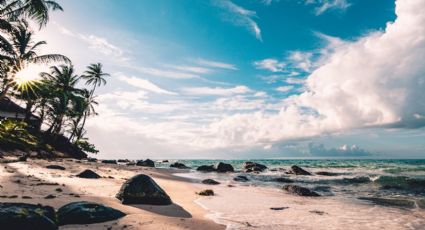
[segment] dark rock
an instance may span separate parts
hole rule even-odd
[[[154,161],[153,161],[149,159],[148,159],[144,161],[143,160],[137,161],[136,165],[138,166],[151,167],[155,167],[155,165]]]
[[[367,183],[371,182],[371,181],[369,177],[356,177],[352,178],[344,178],[342,179],[342,183],[351,184],[356,184]]]
[[[45,195],[44,199],[53,199],[57,197],[54,195],[50,194],[46,196]]]
[[[171,163],[170,167],[181,169],[189,169],[191,168],[182,163],[176,162],[172,164]]]
[[[98,174],[91,170],[87,169],[82,172],[76,175],[77,177],[89,179],[97,179],[101,177]]]
[[[234,181],[242,182],[246,182],[250,180],[245,176],[241,175],[239,175],[233,178]]]
[[[55,211],[52,207],[46,206],[37,205],[20,203],[0,203],[0,229],[9,230],[20,230],[35,229],[50,230],[54,230],[58,229],[56,222],[56,218]]]
[[[279,177],[281,178],[275,178],[271,180],[277,182],[282,183],[293,183],[294,181],[288,178],[284,177]]]
[[[160,162],[164,163],[168,163],[170,161],[168,160],[163,160]]]
[[[314,173],[317,175],[326,176],[337,176],[340,174],[336,173],[330,172],[321,171],[319,172]]]
[[[214,196],[214,191],[210,189],[205,189],[207,190],[203,190],[197,193],[198,195],[205,196]]]
[[[197,171],[206,172],[212,172],[216,171],[216,170],[213,165],[203,165],[201,166],[200,166],[196,169]]]
[[[418,200],[417,203],[418,207],[422,209],[425,209],[425,199],[420,199],[422,200]]]
[[[58,209],[58,217],[59,225],[78,224],[88,224],[99,223],[118,219],[124,217],[126,214],[118,210],[100,204],[89,202],[83,201],[81,202],[76,202],[70,203]]]
[[[22,199],[32,199],[32,197],[30,196],[22,196]]]
[[[243,167],[246,173],[247,172],[262,172],[267,169],[267,166],[257,163],[253,162],[245,162],[243,165]]]
[[[97,159],[95,158],[87,158],[87,161],[90,162],[97,162]]]
[[[293,165],[289,171],[288,174],[303,175],[312,175],[311,173],[296,165]]]
[[[108,164],[117,164],[117,161],[115,160],[102,160],[101,163]]]
[[[292,194],[302,196],[308,196],[315,197],[320,196],[319,194],[307,188],[295,185],[285,185],[284,187],[283,185],[283,190],[284,190]]]
[[[64,191],[60,188],[55,189],[56,192],[62,192]]]
[[[40,182],[40,183],[35,184],[35,186],[56,186],[60,184],[56,183],[44,182]]]
[[[360,197],[357,199],[369,201],[373,203],[373,204],[385,206],[391,206],[403,208],[414,208],[415,206],[415,202],[411,200],[401,199],[389,199],[385,198],[369,197]]]
[[[269,209],[277,211],[288,209],[290,207],[272,207]]]
[[[127,159],[120,159],[116,162],[121,163],[126,163],[130,161]]]
[[[65,167],[58,165],[49,165],[45,167],[48,169],[63,170],[65,170]]]
[[[122,201],[123,204],[141,204],[164,205],[168,205],[172,203],[171,199],[159,185],[157,185],[155,181],[148,176],[143,174],[139,174],[131,178],[124,183],[116,197],[117,198]]]
[[[219,163],[215,166],[216,171],[220,173],[234,172],[234,169],[232,165],[230,164],[225,163],[221,162]]]
[[[26,162],[28,157],[28,155],[24,154],[26,155],[23,155],[19,157],[18,158],[17,160],[21,162]]]
[[[218,182],[212,179],[206,179],[201,182],[204,184],[213,185],[217,185],[221,183],[219,182]]]
[[[315,214],[320,215],[328,214],[326,212],[318,210],[313,210],[311,211],[308,212]]]

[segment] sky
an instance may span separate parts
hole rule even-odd
[[[99,158],[205,158],[227,159],[233,158],[337,157],[402,158],[423,158],[425,154],[425,20],[425,1],[421,0],[163,0],[150,1],[128,0],[58,0],[65,12],[53,14],[47,27],[38,32],[38,38],[48,42],[48,48],[42,51],[66,54],[81,74],[89,63],[101,62],[110,75],[107,85],[98,89],[96,100],[100,103],[97,109],[98,115],[87,122],[88,138],[99,148]]]

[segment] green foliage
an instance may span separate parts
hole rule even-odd
[[[1,121],[0,122],[0,144],[1,148],[6,149],[4,150],[11,149],[30,150],[35,148],[37,144],[37,138],[28,132],[26,123],[12,120],[10,119],[6,119]]]
[[[83,151],[87,153],[91,153],[96,154],[99,152],[94,145],[90,143],[86,140],[79,140],[74,143]]]

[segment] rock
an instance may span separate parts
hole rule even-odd
[[[213,185],[217,185],[221,183],[219,182],[218,182],[212,179],[206,179],[201,182],[204,184]]]
[[[53,199],[57,197],[54,195],[50,194],[46,196],[45,195],[44,199]]]
[[[262,172],[267,169],[267,166],[257,163],[253,162],[245,162],[243,165],[243,167],[246,173],[247,172]]]
[[[153,161],[149,159],[148,159],[144,161],[143,160],[137,161],[136,165],[138,166],[151,167],[155,167],[155,165],[154,161]]]
[[[48,169],[61,170],[65,170],[65,167],[58,165],[49,165],[45,167]]]
[[[221,162],[219,163],[215,166],[216,171],[220,173],[234,172],[234,169],[232,165],[230,164],[228,164]]]
[[[201,166],[200,166],[196,169],[197,171],[206,172],[212,172],[216,171],[216,170],[213,165],[203,165]]]
[[[314,173],[317,175],[326,176],[337,176],[340,174],[336,173],[330,172],[321,171],[319,172]]]
[[[422,199],[417,201],[417,206],[422,209],[425,209],[425,199]]]
[[[272,181],[282,183],[293,183],[294,181],[288,178],[284,177],[279,177],[281,178],[276,178],[272,179]]]
[[[277,211],[288,209],[290,207],[272,207],[269,209]]]
[[[163,160],[160,162],[164,163],[168,163],[170,161],[168,160]]]
[[[21,162],[26,162],[28,157],[28,155],[24,154],[26,155],[23,155],[19,157],[18,158],[17,160]]]
[[[250,180],[245,176],[241,175],[239,175],[233,178],[234,181],[242,182],[246,182]]]
[[[125,164],[128,166],[132,166],[136,165],[136,162],[132,161],[129,162]]]
[[[62,192],[64,191],[60,188],[56,188],[55,191],[58,192]]]
[[[303,175],[312,175],[311,173],[307,171],[296,165],[293,165],[289,171],[288,174]]]
[[[77,177],[89,179],[97,179],[101,177],[98,174],[91,170],[87,169],[82,172],[76,175]]]
[[[102,160],[101,163],[108,164],[117,164],[117,161],[115,160]]]
[[[120,159],[116,162],[121,163],[127,163],[130,161],[127,159]]]
[[[157,185],[155,181],[148,176],[143,174],[139,174],[131,178],[124,183],[116,197],[117,198],[122,201],[123,204],[140,204],[163,205],[168,205],[172,203],[171,199],[159,185]]]
[[[176,162],[172,164],[171,163],[170,167],[181,169],[189,169],[191,168],[182,163]]]
[[[308,212],[315,214],[320,215],[328,214],[326,212],[318,210],[312,210]]]
[[[197,193],[198,195],[205,196],[214,196],[214,191],[210,189],[205,189],[207,190],[203,190]]]
[[[385,206],[391,206],[403,208],[414,208],[415,206],[415,202],[411,200],[399,199],[389,199],[385,198],[369,197],[359,197],[358,199],[369,201],[373,203],[373,204]]]
[[[356,184],[367,183],[371,182],[371,179],[368,177],[356,177],[352,178],[343,178],[341,182],[341,183],[348,184]]]
[[[87,158],[87,161],[90,162],[97,162],[97,159],[95,158]]]
[[[20,230],[33,229],[54,230],[58,229],[56,222],[56,218],[55,211],[52,207],[48,206],[37,205],[21,203],[0,203],[0,228],[7,230]]]
[[[126,214],[118,210],[100,204],[84,201],[76,202],[70,203],[59,208],[57,213],[58,215],[58,219],[59,225],[78,224],[89,224],[98,223],[115,220],[124,217]]]
[[[283,190],[284,190],[292,194],[302,196],[308,196],[315,197],[320,196],[319,194],[307,188],[295,185],[285,185],[284,187],[283,185]]]

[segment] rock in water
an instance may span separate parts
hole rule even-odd
[[[143,160],[137,161],[136,165],[138,166],[151,167],[155,167],[155,165],[154,161],[153,161],[149,159],[148,159],[144,161]]]
[[[230,164],[228,164],[222,162],[218,163],[215,167],[216,171],[220,173],[233,172],[234,172],[234,169],[232,165]]]
[[[262,172],[267,169],[267,166],[253,162],[245,162],[243,165],[243,167],[246,173],[247,172]]]
[[[216,171],[216,170],[213,165],[203,165],[201,166],[200,166],[196,169],[197,171],[206,172],[212,172]]]
[[[56,218],[55,211],[52,207],[48,206],[35,205],[31,204],[19,203],[0,203],[0,229],[9,230],[24,230],[35,229],[50,230],[54,230],[58,229],[56,222]]]
[[[295,185],[285,185],[284,187],[283,185],[283,190],[284,190],[292,194],[298,195],[301,196],[308,196],[315,197],[320,196],[319,194],[307,188]]]
[[[311,173],[296,165],[293,165],[288,173],[290,174],[301,175],[312,175]]]
[[[49,165],[45,167],[48,169],[63,170],[65,170],[65,167],[58,165]]]
[[[326,176],[337,176],[340,174],[336,173],[323,171],[318,172],[314,173],[317,175]]]
[[[170,198],[160,186],[152,179],[148,176],[143,174],[139,174],[131,178],[124,183],[116,197],[117,198],[122,201],[123,204],[140,204],[163,205],[168,205],[173,203]]]
[[[238,175],[240,176],[236,176],[236,177],[232,179],[235,181],[242,182],[246,182],[250,180],[245,176],[241,175]]]
[[[115,160],[102,160],[101,163],[108,164],[117,164],[117,161]]]
[[[278,178],[275,178],[271,180],[277,182],[282,183],[293,183],[294,181],[288,178],[282,177]]]
[[[171,167],[181,169],[190,169],[190,167],[189,167],[184,164],[177,162],[174,163],[169,166]]]
[[[206,179],[201,182],[204,184],[213,185],[217,185],[221,183],[219,182],[218,182],[212,179]]]
[[[61,207],[57,212],[58,216],[59,225],[78,224],[86,224],[99,223],[118,219],[124,217],[126,214],[118,210],[100,204],[89,202],[84,201],[80,202],[76,202],[70,203]]]
[[[88,169],[76,175],[77,177],[91,179],[97,179],[101,177],[98,174],[91,170]]]

